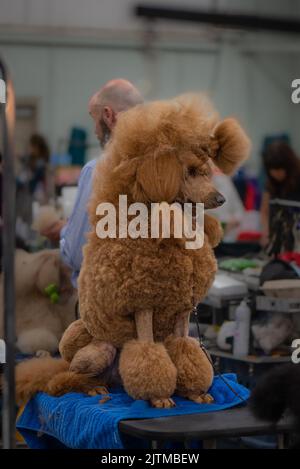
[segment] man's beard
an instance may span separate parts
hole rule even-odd
[[[102,120],[100,123],[101,128],[102,132],[102,136],[103,137],[99,138],[100,144],[103,150],[106,144],[109,140],[111,135],[111,131],[104,121]]]

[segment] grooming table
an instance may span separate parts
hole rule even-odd
[[[218,438],[266,435],[273,434],[277,435],[278,441],[278,448],[283,449],[285,437],[292,429],[293,422],[291,416],[284,416],[277,424],[273,424],[260,420],[253,416],[248,407],[237,407],[235,408],[211,413],[207,413],[167,417],[156,419],[130,420],[124,420],[119,423],[119,431],[127,435],[150,441],[153,449],[158,449],[164,441],[182,441],[188,449],[188,442],[192,440],[203,440],[203,448],[210,449],[216,449],[216,442]]]
[[[248,389],[239,384],[235,374],[226,374],[221,378],[216,375],[209,391],[215,400],[212,404],[197,404],[178,396],[173,396],[176,406],[169,409],[152,408],[147,401],[133,399],[121,388],[112,388],[109,395],[110,399],[101,404],[98,396],[91,397],[83,394],[75,393],[69,393],[60,397],[53,397],[43,393],[37,393],[27,404],[17,420],[17,428],[30,448],[42,449],[57,448],[100,449],[126,449],[148,446],[151,436],[142,441],[120,431],[120,422],[134,422],[138,425],[138,419],[145,423],[145,419],[149,419],[159,430],[162,421],[163,429],[166,422],[173,422],[169,425],[174,427],[179,417],[187,416],[186,422],[193,422],[195,414],[214,413],[221,413],[225,409],[232,408],[241,404],[241,400],[247,401],[250,393]],[[189,428],[189,424],[185,424],[185,428]]]

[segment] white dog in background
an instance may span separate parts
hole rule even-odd
[[[21,353],[28,354],[44,355],[48,353],[56,353],[60,339],[67,326],[75,319],[75,307],[77,299],[77,293],[73,288],[70,281],[70,274],[68,270],[61,262],[59,256],[59,250],[46,250],[35,253],[29,253],[17,248],[15,260],[16,313],[16,347]],[[0,296],[0,338],[3,338],[3,282],[1,273]]]

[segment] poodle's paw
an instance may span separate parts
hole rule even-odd
[[[119,367],[121,377],[125,388],[129,395],[135,399],[152,400],[155,396],[155,400],[164,399],[174,393],[176,385],[176,369],[169,356],[163,344],[136,340],[126,343],[121,353]]]
[[[93,339],[92,342],[87,345],[78,351],[75,355],[70,365],[70,371],[78,373],[84,373],[94,375],[98,375],[101,373],[112,364],[115,358],[116,354],[116,350],[114,346],[108,343],[100,341]]]
[[[200,394],[188,393],[185,397],[190,400],[197,403],[202,404],[210,404],[214,402],[214,400],[212,396],[210,394],[206,393]]]
[[[204,403],[210,404],[214,402],[214,398],[208,393],[207,393],[203,395],[203,399]]]
[[[223,236],[223,230],[219,221],[215,218],[205,213],[204,218],[204,231],[208,238],[210,244],[213,248],[217,246],[220,242]]]
[[[50,357],[51,355],[49,351],[40,349],[41,350],[37,350],[35,355],[37,358],[41,358]]]
[[[103,404],[112,398],[109,396],[109,392],[108,389],[104,386],[96,386],[86,393],[91,397],[100,396],[101,396],[101,398],[98,402],[99,404]]]
[[[177,390],[178,394],[185,397],[189,395],[202,395],[207,392],[213,381],[213,368],[208,358],[205,353],[200,347],[198,341],[189,337],[181,337],[169,336],[165,342],[167,350],[177,370]]]
[[[152,407],[157,408],[171,408],[176,406],[175,402],[170,398],[154,398],[149,400]]]
[[[99,404],[104,404],[112,398],[108,395],[104,395],[99,401]]]
[[[104,386],[96,386],[87,393],[88,395],[94,397],[94,396],[103,395],[108,395],[109,393],[108,389]]]

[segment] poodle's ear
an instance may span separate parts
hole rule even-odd
[[[224,172],[224,174],[230,175],[248,158],[251,146],[249,138],[236,120],[232,118],[227,118],[220,123],[214,130],[213,140],[215,147],[215,154],[213,158],[214,163]]]
[[[40,264],[38,268],[36,282],[36,286],[43,294],[46,287],[50,284],[56,284],[59,288],[60,280],[60,263],[58,255],[54,252],[46,253],[47,252],[41,254]]]
[[[127,158],[123,160],[113,169],[113,173],[115,178],[125,179],[127,181],[131,178],[135,176],[137,168],[139,158],[137,157],[133,158]]]
[[[147,201],[156,202],[160,202],[165,201],[169,203],[173,202],[178,193],[181,180],[182,169],[175,155],[171,152],[162,153],[158,152],[154,154],[146,156],[137,168],[136,179],[133,189],[133,196],[136,201],[147,202]]]

